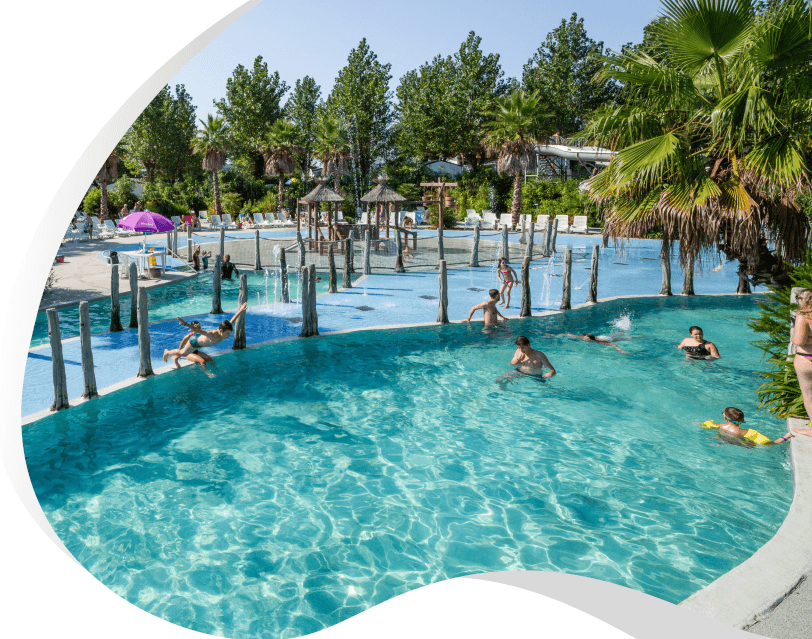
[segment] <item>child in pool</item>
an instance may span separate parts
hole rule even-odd
[[[498,279],[502,284],[499,291],[501,301],[500,305],[507,309],[509,308],[511,295],[511,291],[514,285],[520,283],[517,275],[514,269],[509,266],[506,259],[503,257],[499,259],[497,274]]]
[[[752,429],[743,429],[738,426],[746,420],[744,414],[740,409],[733,407],[728,407],[723,411],[724,423],[719,424],[715,423],[711,420],[701,423],[702,429],[709,429],[718,428],[719,431],[731,436],[744,439],[757,445],[767,446],[784,443],[794,436],[792,433],[788,433],[782,437],[772,441],[767,437]]]
[[[472,317],[477,310],[483,310],[484,314],[484,320],[486,326],[498,325],[498,318],[500,317],[504,320],[508,319],[500,313],[500,312],[496,307],[496,303],[499,299],[500,295],[498,289],[491,289],[489,292],[490,299],[482,303],[475,306],[470,310],[469,315],[466,321],[470,323]]]
[[[247,304],[243,303],[231,320],[224,320],[216,330],[210,331],[204,331],[200,327],[187,323],[181,317],[177,318],[181,325],[191,329],[194,335],[177,349],[170,350],[165,349],[163,357],[165,363],[171,355],[176,368],[180,368],[179,359],[183,357],[191,361],[189,356],[194,356],[198,349],[215,346],[230,336],[233,330],[233,324],[247,311]]]

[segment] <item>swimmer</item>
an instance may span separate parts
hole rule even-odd
[[[683,339],[677,347],[685,352],[686,356],[691,359],[720,359],[721,357],[717,348],[714,344],[708,341],[704,340],[703,332],[701,328],[697,326],[690,326],[689,331],[690,337]]]
[[[596,336],[592,334],[586,333],[582,335],[578,335],[566,333],[563,336],[573,339],[610,346],[616,349],[619,353],[628,354],[628,352],[624,351],[612,342],[621,339],[631,339],[627,337],[622,337],[616,334],[608,336],[606,335],[600,335]]]
[[[195,350],[186,357],[187,361],[195,363],[201,364],[204,370],[209,374],[207,370],[207,364],[209,364],[216,367],[216,364],[211,356],[204,352],[197,350]],[[186,344],[191,338],[195,334],[194,330],[191,330],[182,340],[178,349],[183,350]],[[194,320],[190,324],[191,329],[201,329],[200,321]]]
[[[247,304],[243,303],[231,320],[224,320],[216,330],[210,331],[204,331],[200,327],[186,322],[181,318],[177,318],[181,325],[191,329],[194,335],[189,338],[186,344],[176,349],[171,350],[165,349],[163,357],[165,363],[171,355],[176,368],[180,368],[179,359],[183,357],[190,361],[189,355],[194,355],[198,349],[215,346],[231,335],[234,323],[247,309]]]
[[[519,336],[515,341],[517,349],[510,363],[511,366],[517,366],[517,371],[528,375],[539,376],[545,378],[550,378],[556,374],[556,371],[544,353],[535,349],[531,348],[528,338],[524,336]],[[548,373],[543,373],[544,366],[550,369]]]
[[[500,294],[497,289],[490,289],[489,293],[490,299],[482,303],[475,306],[470,310],[467,320],[469,324],[473,315],[478,310],[483,310],[484,314],[484,321],[486,326],[490,326],[497,325],[499,316],[506,321],[508,318],[502,315],[496,307],[496,302],[499,300]]]
[[[519,283],[517,273],[507,263],[506,259],[503,257],[499,259],[498,268],[498,278],[502,285],[499,291],[501,300],[501,304],[505,309],[509,308],[511,292],[514,285]]]
[[[788,433],[782,437],[772,441],[767,437],[752,429],[742,429],[739,425],[745,422],[745,418],[744,414],[740,409],[733,407],[727,407],[723,413],[724,423],[719,424],[715,423],[711,420],[701,423],[703,429],[709,429],[718,428],[720,432],[738,438],[744,439],[751,443],[766,446],[774,445],[783,443],[795,436],[791,433]]]

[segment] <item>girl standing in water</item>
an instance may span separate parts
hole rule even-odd
[[[794,359],[794,368],[797,374],[803,398],[803,402],[809,418],[812,420],[812,290],[804,289],[796,296],[799,307],[797,316],[794,323],[794,330],[791,340],[797,347]],[[806,428],[791,428],[794,432],[812,437],[812,429],[808,423]]]
[[[498,263],[498,278],[502,285],[499,291],[500,297],[502,301],[501,305],[506,309],[509,308],[511,291],[515,283],[519,283],[517,273],[508,264],[506,259],[503,256]]]

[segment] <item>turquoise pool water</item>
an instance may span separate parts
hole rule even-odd
[[[749,425],[774,438],[784,433],[780,423],[756,411],[759,356],[745,322],[756,310],[751,298],[678,298],[612,302],[564,315],[512,323],[486,334],[481,324],[346,334],[261,347],[219,358],[214,381],[194,366],[146,382],[23,427],[24,444],[32,483],[48,520],[79,562],[116,593],[153,614],[194,630],[240,638],[297,636],[327,627],[410,589],[455,576],[498,570],[546,570],[578,574],[624,585],[676,603],[748,558],[776,532],[788,510],[793,491],[786,447],[747,449],[727,444],[695,425],[734,404],[745,411]],[[503,386],[495,381],[507,370],[517,334],[524,334],[548,355],[560,374],[545,383],[525,377]],[[687,362],[674,347],[693,323],[701,326],[725,358],[718,362]],[[563,332],[610,332],[615,323],[637,338],[620,343],[630,354],[554,336]]]
[[[207,313],[211,310],[212,296],[212,271],[204,271],[194,278],[160,287],[147,289],[150,323],[174,318]],[[267,281],[265,271],[239,271],[246,273],[250,293],[249,304],[266,303],[266,290],[268,301],[279,300],[281,294],[279,282],[275,280],[275,269],[269,269]],[[92,333],[96,334],[109,331],[110,323],[110,298],[89,304]],[[78,305],[59,309],[61,335],[63,339],[78,337],[79,315]],[[233,280],[222,280],[221,297],[223,310],[232,310],[238,308],[239,279],[236,275]],[[49,343],[46,312],[38,312],[30,347]],[[122,324],[127,327],[130,315],[130,297],[128,293],[121,298]],[[295,298],[300,297],[298,276],[292,271],[289,276],[290,295]],[[327,278],[323,276],[323,281],[317,283],[317,293],[324,293],[327,289]]]

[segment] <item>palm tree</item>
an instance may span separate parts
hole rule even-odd
[[[209,113],[205,123],[201,118],[202,129],[197,130],[197,136],[193,142],[195,151],[203,156],[202,169],[212,172],[215,209],[215,214],[222,215],[218,173],[225,164],[229,145],[227,137],[228,131],[225,121],[220,117],[214,117]]]
[[[297,142],[298,136],[295,126],[289,121],[282,119],[278,119],[273,124],[268,134],[266,147],[262,149],[265,160],[265,174],[278,176],[278,211],[281,211],[284,180],[284,174],[293,172],[295,168],[295,155],[301,152]]]
[[[521,207],[521,196],[522,176],[526,171],[534,169],[536,160],[535,149],[541,126],[540,97],[535,93],[526,94],[523,90],[515,90],[509,95],[500,97],[495,100],[495,108],[490,114],[492,119],[488,125],[489,132],[485,141],[490,153],[497,154],[497,171],[501,174],[508,174],[514,177],[511,211],[513,225],[518,224]]]
[[[680,239],[680,262],[687,271],[701,254],[725,237],[728,252],[743,261],[756,258],[764,229],[774,236],[776,255],[797,264],[808,251],[809,221],[797,199],[809,186],[808,156],[812,134],[812,84],[808,78],[812,43],[809,6],[802,0],[781,0],[762,13],[757,13],[752,0],[664,0],[664,13],[655,28],[658,42],[656,59],[639,50],[609,54],[600,77],[616,79],[624,84],[625,104],[597,111],[589,122],[584,136],[617,151],[608,167],[589,180],[589,195],[607,210],[606,232],[616,238],[639,237],[659,226],[667,239]]]
[[[97,174],[95,179],[99,184],[101,193],[100,202],[100,219],[104,219],[109,216],[108,205],[108,199],[107,186],[110,181],[115,180],[118,174],[117,169],[120,158],[114,151],[109,156]]]
[[[322,163],[322,176],[333,175],[335,183],[335,191],[340,193],[340,178],[349,173],[349,161],[353,158],[350,148],[350,144],[345,132],[341,128],[335,118],[330,115],[326,115],[320,120],[317,134],[316,143],[314,148],[315,154]]]

